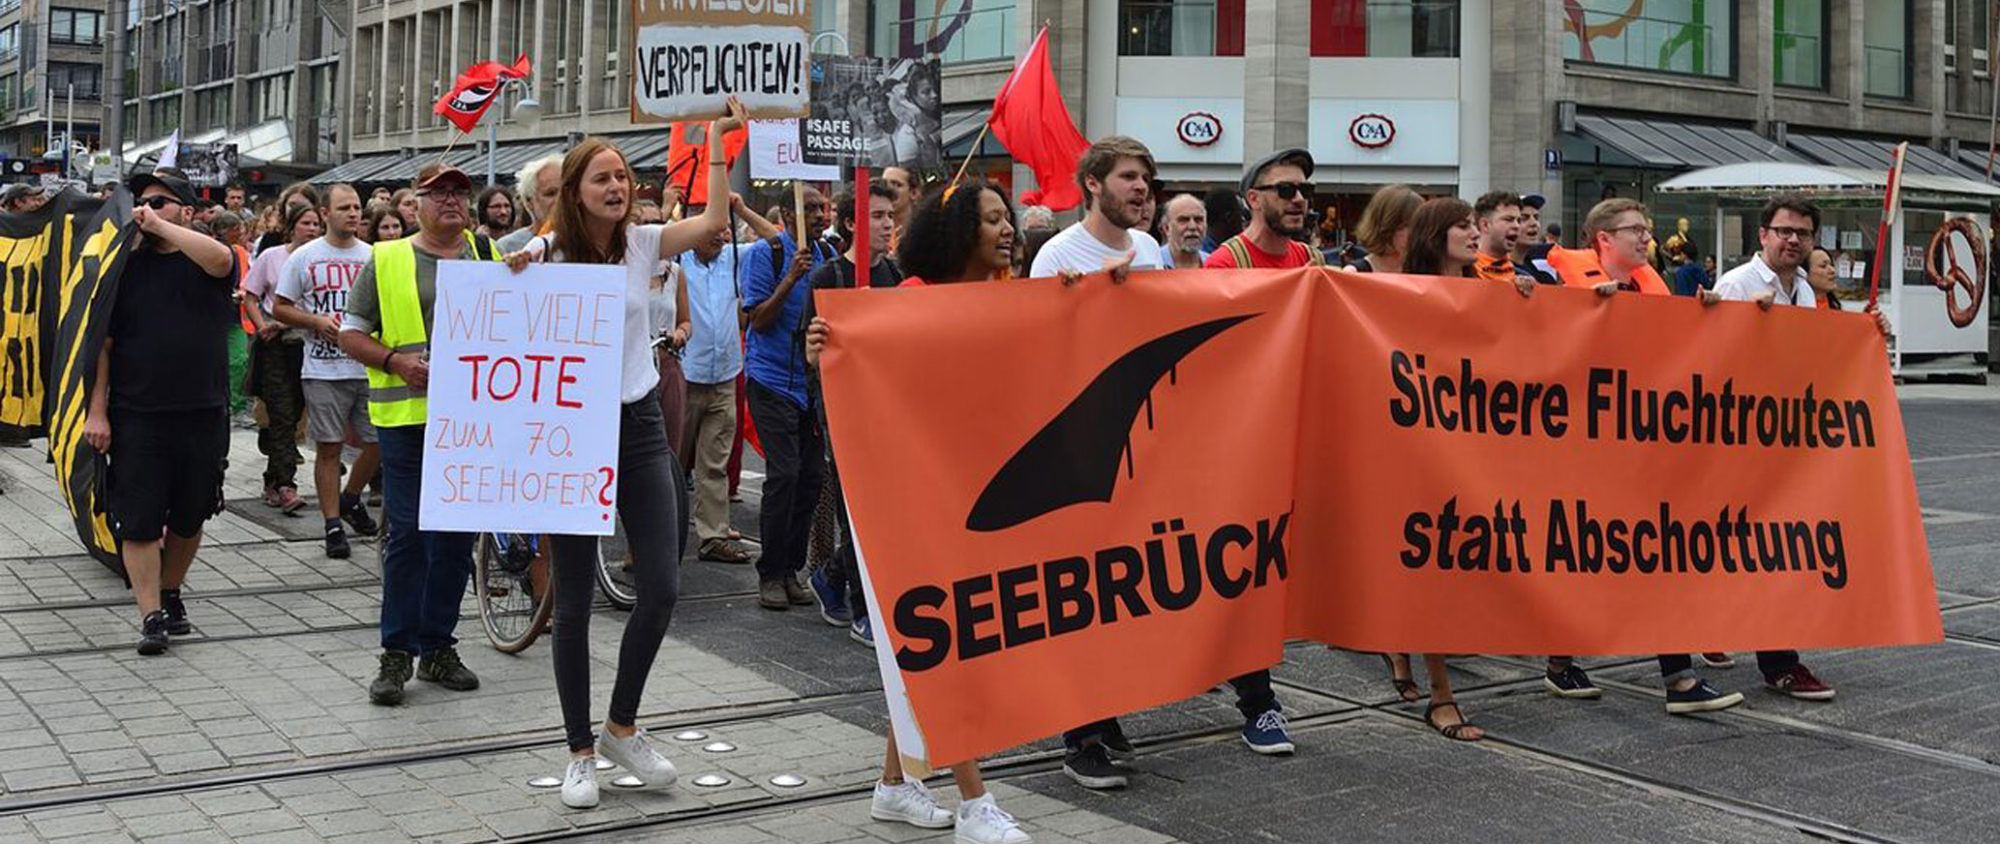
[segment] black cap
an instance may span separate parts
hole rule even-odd
[[[1520,200],[1521,204],[1525,207],[1530,207],[1539,211],[1545,207],[1546,202],[1546,198],[1540,194],[1532,193],[1521,195]]]
[[[1247,168],[1240,183],[1240,192],[1247,193],[1254,185],[1265,169],[1280,163],[1289,164],[1300,167],[1306,177],[1311,178],[1315,168],[1315,163],[1309,151],[1302,148],[1288,148],[1276,151],[1256,161]]]
[[[128,187],[136,201],[148,186],[157,185],[167,188],[185,205],[192,206],[197,202],[197,197],[193,188],[185,178],[164,171],[155,173],[135,175],[128,180]]]

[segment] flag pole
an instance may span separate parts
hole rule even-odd
[[[990,121],[983,125],[981,131],[972,145],[967,155],[947,188],[947,194],[958,186],[966,172],[972,159],[977,155],[982,144],[990,130]]]
[[[446,157],[458,141],[466,137],[467,133],[461,130],[449,141],[447,145],[439,154],[434,163],[443,163]]]

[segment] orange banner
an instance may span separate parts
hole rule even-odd
[[[879,651],[904,752],[942,764],[994,752],[1092,720],[1174,701],[1277,661],[1288,636],[1372,651],[1611,654],[1937,642],[1942,634],[1904,433],[1881,340],[1861,316],[1541,288],[1524,300],[1508,284],[1311,270],[1146,272],[1117,287],[1096,277],[1073,289],[1050,280],[821,293],[818,308],[835,328],[823,362],[831,436],[870,589]]]

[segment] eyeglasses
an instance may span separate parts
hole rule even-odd
[[[464,202],[467,198],[466,191],[443,188],[434,188],[430,189],[423,189],[416,191],[415,196],[428,198],[436,202],[444,203],[453,202]]]
[[[1766,226],[1765,230],[1777,236],[1782,240],[1794,240],[1803,242],[1809,240],[1814,233],[1812,229],[1787,227],[1772,227]]]
[[[171,205],[183,205],[183,203],[177,199],[171,197],[160,195],[156,195],[140,201],[138,204],[152,209],[157,211],[162,210]]]
[[[1606,230],[1614,233],[1628,231],[1632,231],[1638,233],[1642,239],[1652,239],[1654,232],[1653,226],[1644,224],[1633,224],[1625,226],[1615,227]]]
[[[1310,200],[1313,196],[1315,187],[1312,183],[1300,182],[1280,182],[1265,185],[1253,186],[1252,190],[1268,190],[1275,191],[1281,200],[1289,201],[1302,194]]]

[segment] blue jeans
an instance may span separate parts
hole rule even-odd
[[[471,576],[474,534],[418,530],[425,425],[378,428],[384,489],[384,518],[388,535],[382,554],[383,596],[380,626],[382,648],[422,656],[454,646],[461,604]]]

